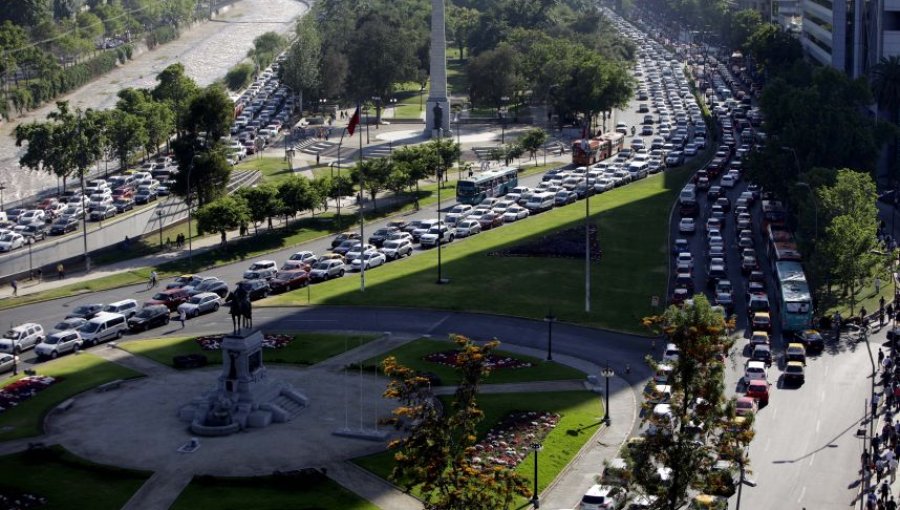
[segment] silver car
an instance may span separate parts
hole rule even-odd
[[[222,299],[218,294],[211,292],[206,292],[194,295],[186,302],[179,305],[178,310],[179,314],[184,310],[186,317],[196,317],[204,313],[213,312],[217,312],[222,303]]]

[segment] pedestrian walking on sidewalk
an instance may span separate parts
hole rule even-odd
[[[17,296],[18,288],[18,284],[16,279],[12,279],[10,283],[13,291],[13,297]]]
[[[895,500],[893,495],[891,495],[889,500],[885,505],[885,510],[897,510],[897,504]]]
[[[180,309],[182,310],[179,310],[179,319],[181,323],[181,329],[184,329],[185,327],[186,313],[184,309]]]
[[[885,359],[885,355],[881,348],[879,348],[878,353],[878,361],[879,365],[882,365]]]
[[[881,499],[883,501],[887,501],[887,500],[890,495],[890,487],[886,479],[881,485],[880,487]]]
[[[58,279],[61,280],[65,278],[65,269],[63,264],[59,263],[56,268],[57,270],[58,275]]]
[[[156,286],[157,284],[157,278],[158,276],[155,270],[150,273],[148,285],[148,289]]]

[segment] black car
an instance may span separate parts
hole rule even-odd
[[[168,307],[164,305],[153,305],[146,306],[133,316],[127,320],[127,324],[131,332],[144,331],[156,327],[168,324],[170,321],[170,311]]]
[[[119,213],[122,213],[128,210],[133,209],[134,205],[134,200],[130,199],[121,198],[114,201],[113,204],[116,208]]]
[[[384,241],[388,239],[392,235],[399,230],[395,228],[385,227],[377,230],[369,237],[368,242],[373,245],[379,248],[383,245]]]
[[[87,320],[90,320],[103,310],[104,306],[103,304],[88,304],[78,306],[68,314],[66,315],[65,319],[74,318],[83,318]]]
[[[269,285],[267,281],[259,279],[254,280],[243,280],[237,283],[237,287],[243,288],[243,290],[247,292],[251,300],[261,299],[267,297],[270,291]],[[230,295],[226,302],[230,301],[231,297]]]
[[[227,283],[222,281],[212,281],[208,282],[203,282],[190,291],[191,296],[204,292],[211,292],[216,294],[223,298],[227,297],[229,292]]]
[[[50,235],[62,235],[70,232],[74,232],[78,227],[79,220],[74,218],[70,218],[68,219],[60,219],[52,224],[49,231]]]
[[[343,232],[337,236],[332,240],[331,247],[334,248],[338,246],[344,242],[348,240],[358,240],[362,238],[358,232]]]

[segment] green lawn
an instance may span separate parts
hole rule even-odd
[[[545,489],[565,467],[597,429],[603,416],[601,398],[596,394],[585,391],[517,394],[483,394],[478,397],[479,404],[484,412],[484,419],[480,424],[478,429],[479,437],[483,437],[492,427],[508,414],[515,411],[547,411],[559,413],[561,417],[559,424],[544,439],[538,468],[539,474],[539,490]],[[354,460],[357,464],[383,478],[387,479],[393,464],[393,452],[387,451],[381,453],[360,458]],[[529,455],[515,470],[528,480],[533,480],[533,455]]]
[[[34,367],[39,375],[50,376],[61,379],[18,406],[0,413],[0,441],[40,435],[42,431],[42,424],[45,414],[62,401],[109,381],[120,379],[140,377],[139,373],[87,353],[82,353],[39,364]],[[24,373],[6,380],[2,386],[24,377]]]
[[[418,339],[389,352],[363,361],[363,366],[369,368],[380,367],[382,360],[389,356],[395,356],[400,363],[419,372],[431,373],[439,377],[443,385],[454,385],[459,383],[459,373],[452,367],[426,361],[422,359],[429,354],[455,349],[455,344],[445,340]],[[581,379],[586,375],[582,372],[558,363],[498,350],[497,355],[506,356],[531,363],[532,367],[513,369],[499,369],[494,371],[486,378],[485,383],[504,383],[557,380]]]
[[[56,446],[43,451],[31,451],[0,457],[0,492],[13,491],[23,491],[47,498],[47,505],[38,507],[42,510],[118,510],[124,505],[149,477],[150,473],[122,469],[94,464],[75,456]]]
[[[246,159],[234,167],[235,170],[259,170],[262,175],[262,182],[278,185],[281,181],[285,180],[295,173],[289,169],[288,162],[282,157],[257,157],[253,156]]]
[[[293,341],[286,347],[279,349],[264,349],[264,361],[268,363],[279,363],[305,365],[312,365],[378,338],[378,335],[345,335],[310,333],[301,333],[293,335]],[[193,337],[187,338],[176,338],[154,339],[130,341],[120,344],[121,348],[134,354],[142,355],[162,364],[173,366],[172,358],[179,355],[198,354],[205,354],[211,363],[216,363],[220,356],[219,351],[203,351]]]
[[[265,510],[299,509],[304,510],[379,510],[377,507],[334,482],[327,479],[308,484],[294,484],[271,477],[259,477],[257,478],[196,478],[181,494],[172,506],[172,510],[242,510],[246,509]]]
[[[437,250],[432,250],[367,273],[367,288],[364,294],[358,292],[358,278],[352,277],[331,281],[316,287],[312,301],[318,304],[369,305],[376,303],[387,306],[420,307],[485,312],[536,318],[543,318],[550,308],[560,320],[583,323],[615,330],[644,333],[639,318],[653,311],[649,305],[653,295],[665,299],[668,253],[668,221],[672,202],[693,169],[687,167],[654,176],[590,199],[591,221],[599,226],[599,241],[604,256],[592,269],[592,313],[584,313],[584,260],[489,256],[491,251],[532,241],[562,228],[579,228],[583,225],[584,207],[581,202],[444,247],[442,255],[443,276],[452,280],[449,285],[434,285],[437,274]],[[265,305],[306,304],[306,293],[296,291],[265,300]]]

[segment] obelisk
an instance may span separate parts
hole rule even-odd
[[[450,106],[447,91],[445,17],[444,0],[432,0],[430,55],[430,80],[429,95],[427,101],[425,135],[434,138],[450,136]]]

